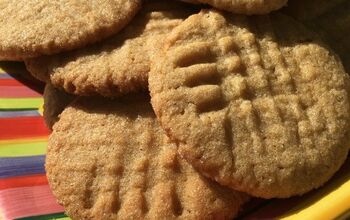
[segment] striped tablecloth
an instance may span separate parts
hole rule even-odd
[[[23,75],[23,64],[15,63],[0,63],[0,110],[0,220],[15,219],[69,219],[63,212],[63,208],[57,204],[50,190],[45,174],[44,164],[47,141],[49,130],[45,127],[41,113],[43,101],[40,92],[43,87]],[[240,219],[301,219],[305,220],[324,219],[345,219],[350,218],[350,160],[348,160],[341,170],[325,186],[302,197],[280,200],[263,200],[255,199],[246,206],[240,215]]]
[[[50,190],[45,174],[44,164],[47,139],[49,131],[45,126],[40,111],[43,101],[40,91],[42,86],[27,78],[20,71],[24,72],[23,64],[18,64],[18,69],[15,64],[1,63],[2,69],[0,69],[0,214],[2,219],[12,219],[25,218],[33,216],[43,216],[44,219],[64,218],[63,212],[63,208],[57,204]],[[12,72],[11,76],[4,72]]]

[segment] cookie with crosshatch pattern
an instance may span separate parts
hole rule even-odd
[[[213,10],[203,10],[202,12],[187,19],[170,33],[163,48],[156,57],[151,69],[149,81],[153,107],[160,123],[172,140],[178,143],[180,154],[200,172],[222,184],[258,197],[270,198],[275,197],[288,197],[305,193],[324,184],[338,169],[346,158],[349,147],[349,78],[337,57],[322,44],[315,36],[294,20],[279,13],[263,16],[248,17],[221,13]]]
[[[288,0],[270,0],[266,1],[256,0],[184,0],[182,1],[197,4],[203,3],[204,4],[208,4],[216,8],[234,13],[241,14],[249,15],[258,14],[266,14],[272,11],[279,9],[284,6],[286,5]]]
[[[193,8],[190,4],[174,1],[165,4],[163,0],[150,0],[145,2],[140,12],[126,28],[117,34],[106,40],[98,44],[68,52],[50,56],[44,56],[26,60],[26,65],[29,71],[39,79],[46,81],[50,81],[55,87],[59,87],[70,93],[86,96],[93,95],[101,95],[109,97],[115,97],[130,93],[147,90],[148,86],[148,74],[150,67],[150,58],[158,46],[169,32],[191,14],[198,11]]]
[[[52,134],[49,139],[48,150],[46,158],[46,169],[50,186],[59,203],[63,205],[67,214],[74,219],[232,219],[237,213],[243,203],[249,199],[247,195],[222,186],[200,175],[185,161],[178,156],[176,145],[170,142],[159,125],[149,102],[149,97],[142,95],[111,100],[96,98],[79,98],[63,111],[58,122],[54,125]]]

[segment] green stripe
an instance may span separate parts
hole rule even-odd
[[[22,218],[18,218],[18,220],[72,220],[63,213],[57,213],[55,214],[51,214],[39,216],[28,217]]]
[[[41,98],[0,98],[0,109],[38,109],[43,103],[43,99]]]
[[[47,141],[31,141],[33,142],[15,143],[0,143],[0,157],[10,157],[27,156],[42,155],[46,153],[46,151]]]

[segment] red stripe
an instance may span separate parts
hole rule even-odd
[[[4,179],[0,179],[0,190],[12,188],[22,187],[33,186],[43,185],[47,185],[48,183],[47,179],[45,175],[33,175],[29,176],[24,176],[8,178]]]
[[[41,97],[41,95],[35,91],[27,87],[9,86],[0,86],[0,98],[22,98]]]
[[[25,85],[18,81],[14,79],[10,78],[8,79],[0,79],[0,86],[25,86]]]
[[[42,137],[46,136],[50,133],[49,132],[48,128],[45,126],[44,122],[43,117],[39,116],[34,116],[36,117],[27,117],[5,118],[0,118],[0,140],[3,139],[14,139],[21,138]]]
[[[56,200],[53,195],[48,185],[40,185],[42,186],[22,187],[14,188],[12,189],[0,190],[0,207],[1,213],[4,219],[13,219],[43,215],[62,212],[64,211],[63,207],[57,204]]]

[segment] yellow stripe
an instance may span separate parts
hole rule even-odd
[[[45,136],[46,137],[38,138],[24,139],[4,140],[0,140],[0,157],[11,157],[26,156],[41,155],[46,153],[46,150],[48,138]]]
[[[40,96],[40,98],[0,98],[0,109],[38,109],[43,104],[43,100]]]
[[[43,116],[44,106],[43,108],[43,103],[42,103],[39,108],[38,111],[41,116]]]
[[[48,137],[46,136],[42,136],[44,137],[36,138],[32,138],[16,139],[4,140],[0,140],[0,145],[15,144],[22,144],[30,142],[46,142],[48,141]]]
[[[0,157],[12,157],[29,156],[42,155],[46,153],[47,141],[28,141],[30,142],[18,143],[14,143],[8,144],[10,143],[4,144],[0,144]]]

